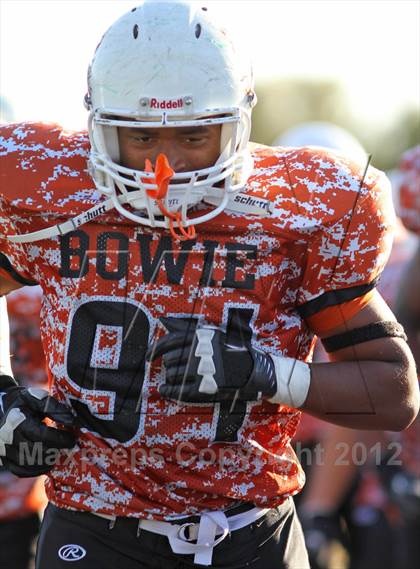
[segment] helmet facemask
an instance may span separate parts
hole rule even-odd
[[[104,115],[101,111],[91,111],[89,123],[89,134],[93,144],[90,159],[91,172],[98,190],[106,196],[112,198],[116,209],[124,216],[139,223],[154,227],[168,227],[168,219],[161,219],[162,213],[154,199],[150,197],[146,190],[157,190],[153,173],[125,167],[120,164],[117,127],[142,128],[187,127],[214,124],[221,124],[220,155],[215,164],[207,168],[193,171],[176,173],[172,176],[165,199],[165,208],[173,212],[180,212],[183,225],[197,224],[212,218],[219,214],[226,206],[231,196],[235,194],[243,188],[252,166],[247,146],[250,129],[250,116],[241,112],[237,109],[216,110],[217,115],[179,120],[166,115],[162,116],[161,122],[119,117],[111,118],[108,112]],[[219,198],[221,204],[201,216],[188,217],[188,211],[205,199],[209,195]],[[124,196],[123,205],[119,196]]]

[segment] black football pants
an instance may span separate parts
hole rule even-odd
[[[137,537],[137,520],[118,517],[113,528],[109,521],[89,513],[68,511],[49,504],[46,510],[40,533],[35,569],[121,569],[197,569],[205,566],[194,564],[192,555],[178,555],[173,553],[166,537],[142,529]],[[252,524],[234,532],[213,549],[212,567],[220,569],[236,569],[248,567],[252,569],[309,569],[309,565],[302,530],[296,514],[293,501],[290,497],[279,507],[271,510],[264,516]]]

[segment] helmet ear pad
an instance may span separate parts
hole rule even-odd
[[[234,153],[238,153],[242,151],[246,150],[249,139],[251,128],[251,111],[246,111],[241,108],[238,124],[231,123],[227,122],[222,124],[220,144],[220,156],[216,164],[226,159]]]
[[[101,129],[101,135],[103,138],[103,146],[106,150],[109,157],[112,161],[118,164],[120,161],[120,155],[118,133],[118,127],[114,126],[107,126],[103,125]],[[98,129],[96,129],[94,134],[98,133]]]

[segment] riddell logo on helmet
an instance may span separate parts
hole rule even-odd
[[[184,106],[184,102],[182,98],[177,99],[159,100],[156,98],[151,98],[150,101],[150,108],[153,109],[174,109],[181,108]]]

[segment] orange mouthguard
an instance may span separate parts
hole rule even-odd
[[[145,171],[148,173],[154,173],[154,179],[142,179],[143,183],[155,183],[158,189],[147,189],[146,192],[148,196],[156,200],[158,206],[163,215],[169,218],[169,228],[172,235],[175,239],[182,240],[193,239],[196,235],[195,227],[192,225],[184,229],[182,221],[182,217],[180,212],[170,212],[165,206],[163,201],[167,193],[170,180],[175,173],[169,164],[167,157],[163,154],[159,154],[157,158],[154,172],[151,161],[148,159],[145,160]],[[175,221],[180,233],[175,232]]]

